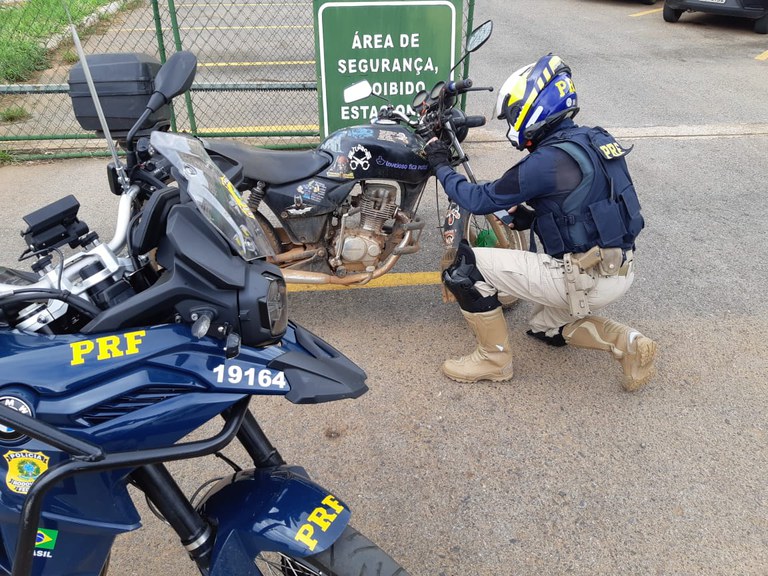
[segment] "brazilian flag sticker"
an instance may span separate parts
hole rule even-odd
[[[53,550],[55,547],[58,535],[58,530],[38,528],[36,539],[35,548],[42,549]]]

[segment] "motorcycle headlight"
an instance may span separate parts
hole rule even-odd
[[[283,335],[286,330],[288,321],[287,306],[287,294],[285,281],[282,277],[264,273],[263,276],[268,280],[267,297],[259,300],[262,323],[267,323],[263,326],[268,329],[272,336],[278,337]]]

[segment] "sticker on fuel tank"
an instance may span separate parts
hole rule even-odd
[[[370,161],[372,156],[369,150],[362,145],[358,144],[349,150],[348,156],[350,163],[350,167],[353,171],[359,168],[364,171],[368,170],[370,166]]]

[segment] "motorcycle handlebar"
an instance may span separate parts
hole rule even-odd
[[[463,80],[453,81],[449,81],[446,85],[446,92],[450,94],[458,94],[463,92],[471,88],[474,82],[468,78]]]
[[[471,115],[469,116],[454,118],[453,122],[456,129],[467,128],[474,128],[479,127],[485,125],[486,121],[486,117],[482,115]]]
[[[470,116],[467,116],[465,120],[465,125],[469,128],[474,128],[484,126],[486,122],[486,117],[482,115],[474,115]]]

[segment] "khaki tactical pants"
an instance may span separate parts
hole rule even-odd
[[[527,251],[490,248],[473,248],[476,258],[476,265],[486,282],[478,282],[474,285],[483,296],[490,296],[498,291],[500,298],[506,295],[513,296],[534,303],[534,308],[529,323],[533,332],[545,332],[547,336],[553,336],[557,334],[560,327],[577,319],[570,314],[566,293],[565,272],[563,262],[548,255]],[[587,293],[590,309],[594,312],[621,298],[631,285],[634,278],[634,268],[631,264],[626,275],[602,276],[595,274],[593,280],[594,284]]]

